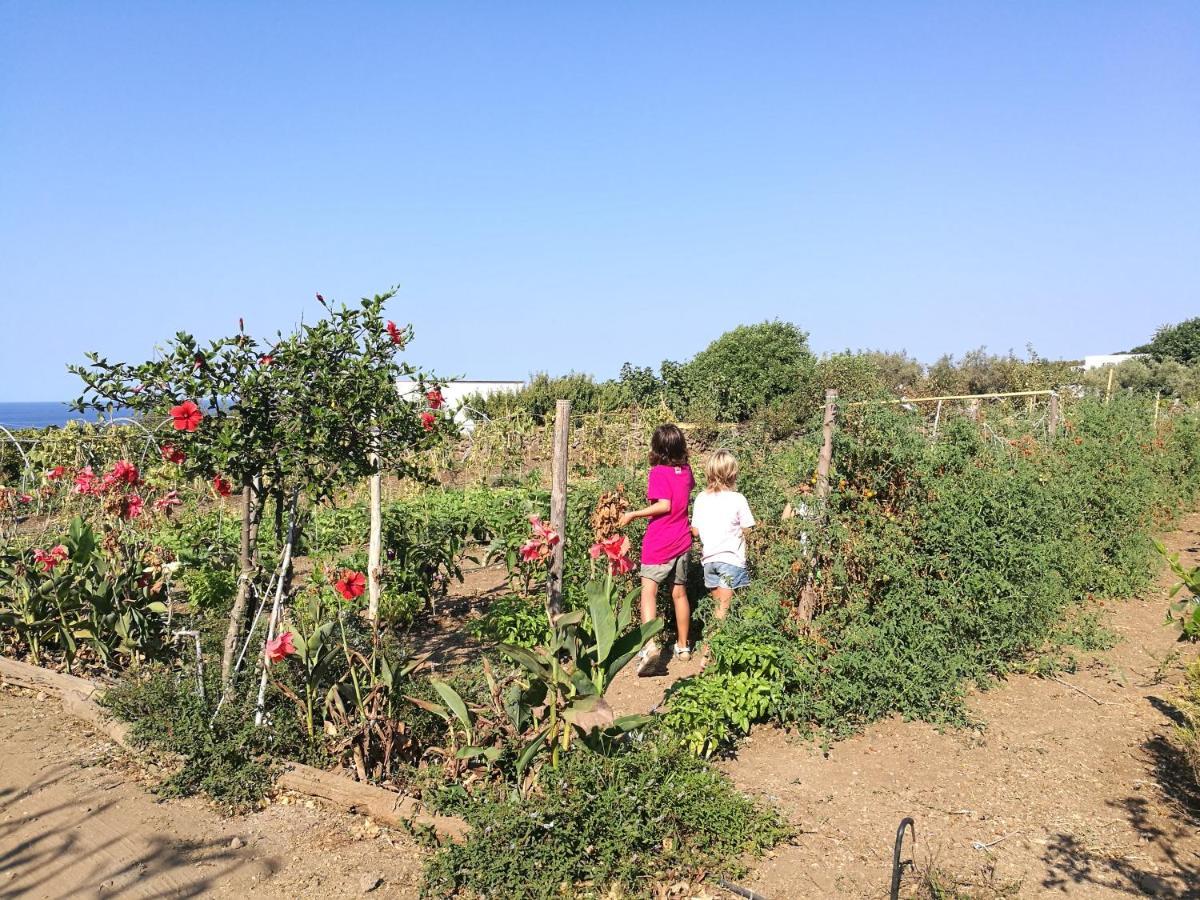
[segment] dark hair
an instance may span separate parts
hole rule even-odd
[[[688,464],[688,454],[686,442],[683,433],[675,424],[663,424],[656,428],[652,437],[649,461],[652,466],[663,465],[680,467]]]

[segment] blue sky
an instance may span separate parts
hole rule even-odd
[[[649,3],[563,4],[31,3],[0,0],[0,310],[0,400],[70,398],[78,385],[63,367],[93,348],[113,358],[140,359],[180,328],[208,337],[233,330],[240,315],[254,332],[271,332],[317,312],[312,293],[349,300],[399,283],[394,318],[415,324],[414,359],[442,373],[500,379],[573,369],[613,375],[625,359],[646,365],[689,356],[731,325],[779,317],[801,325],[817,351],[870,347],[907,350],[925,361],[980,345],[1063,357],[1117,350],[1144,339],[1159,324],[1200,314],[1200,3]]]

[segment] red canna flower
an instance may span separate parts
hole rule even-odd
[[[81,494],[95,494],[99,492],[99,486],[91,466],[86,466],[77,473],[75,479],[75,492]]]
[[[436,421],[436,417],[430,412],[426,411],[421,413],[421,424],[426,432],[432,432],[434,429]]]
[[[268,663],[276,663],[282,661],[296,652],[292,632],[284,632],[265,644],[265,655]]]
[[[360,596],[364,593],[366,586],[366,581],[363,573],[348,569],[342,571],[340,577],[335,583],[334,588],[344,599],[351,600]]]
[[[386,330],[392,343],[398,346],[403,347],[405,343],[405,337],[403,329],[398,328],[394,322],[389,320],[386,325]]]
[[[531,515],[529,519],[535,538],[543,542],[552,547],[558,543],[560,539],[559,534],[549,525],[545,523],[537,515]]]
[[[155,502],[154,506],[157,511],[168,512],[173,508],[182,505],[182,502],[178,495],[177,490],[173,489]]]
[[[182,464],[186,459],[186,454],[180,449],[171,444],[163,444],[160,450],[163,460],[169,462],[177,464]]]
[[[526,562],[533,562],[546,558],[547,549],[544,544],[536,540],[531,540],[519,548],[519,554],[522,560]]]
[[[136,519],[142,514],[144,501],[138,494],[134,493],[123,499],[121,506],[120,513],[121,518],[128,519]]]
[[[170,413],[173,419],[173,426],[176,431],[194,432],[203,417],[203,413],[193,401],[189,400],[171,408]]]
[[[439,410],[444,404],[444,398],[439,388],[435,387],[426,394],[429,405],[433,410]]]
[[[229,497],[232,493],[232,488],[230,482],[219,475],[216,475],[212,482],[214,490],[222,497]]]
[[[630,546],[628,538],[623,535],[617,534],[592,545],[588,552],[594,560],[602,556],[607,557],[610,574],[625,574],[632,570],[633,563],[628,556]]]
[[[122,459],[117,462],[107,477],[114,483],[124,483],[135,487],[139,482],[140,478],[138,470],[134,465],[127,460]]]
[[[65,467],[61,465],[57,465],[52,469],[46,472],[47,479],[53,481],[62,478],[65,473]]]
[[[54,547],[48,552],[36,548],[33,553],[35,562],[43,566],[43,571],[48,572],[52,571],[55,567],[67,559],[68,555],[68,551],[66,547],[60,544]]]

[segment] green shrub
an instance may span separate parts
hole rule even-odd
[[[213,676],[206,680],[206,700],[201,698],[194,678],[160,666],[142,676],[123,681],[105,693],[102,702],[115,716],[131,724],[133,742],[180,758],[177,766],[158,789],[165,796],[187,796],[202,792],[228,811],[244,810],[259,804],[271,787],[278,762],[289,759],[318,762],[290,702],[271,689],[268,696],[269,728],[254,725],[254,700],[247,691],[215,711],[215,698],[220,696],[219,680]]]
[[[545,607],[539,599],[509,595],[494,599],[480,618],[471,623],[470,628],[474,635],[483,640],[506,643],[527,648],[545,644],[549,640],[550,634]]]
[[[473,827],[465,844],[444,848],[430,860],[426,875],[426,892],[440,897],[464,891],[479,896],[516,896],[545,899],[567,896],[654,896],[654,883],[699,878],[714,872],[736,874],[742,854],[764,852],[788,834],[778,815],[741,796],[722,775],[670,742],[651,741],[609,757],[579,749],[566,755],[557,768],[542,768],[540,793],[529,799],[467,805],[464,814]]]

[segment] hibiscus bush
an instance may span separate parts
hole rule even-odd
[[[395,291],[363,300],[357,307],[332,305],[316,295],[325,315],[314,323],[264,342],[249,335],[240,321],[237,333],[202,345],[191,335],[180,331],[159,356],[140,364],[116,363],[89,353],[89,365],[72,367],[86,385],[76,409],[132,409],[161,440],[160,456],[180,467],[181,474],[207,481],[218,500],[240,494],[241,512],[238,588],[230,615],[222,662],[222,679],[228,686],[250,611],[249,600],[260,577],[259,528],[267,502],[274,497],[277,507],[315,501],[384,467],[404,475],[415,471],[412,451],[428,443],[440,429],[451,427],[441,412],[444,402],[436,382],[399,357],[412,332],[384,318],[383,308]],[[402,398],[394,385],[402,377],[429,385],[419,405]]]

